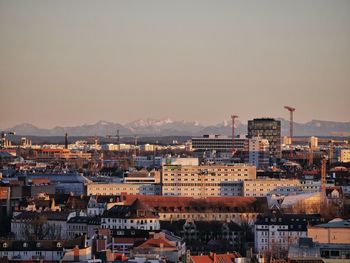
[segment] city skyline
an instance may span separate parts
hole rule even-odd
[[[86,1],[59,1],[50,3],[38,1],[0,1],[0,92],[3,99],[0,105],[2,129],[21,123],[30,123],[43,128],[78,125],[103,120],[122,123],[145,118],[197,121],[205,125],[214,124],[229,118],[230,113],[237,113],[243,122],[256,117],[289,118],[282,106],[289,105],[296,107],[295,121],[302,123],[315,119],[346,122],[350,121],[348,98],[350,94],[350,18],[348,14],[350,3],[345,1],[318,1],[317,5],[303,2],[290,2],[282,3],[275,1],[249,3],[242,1],[224,1],[214,4],[208,1],[178,1],[174,3],[155,1],[144,3],[106,1],[102,4]]]

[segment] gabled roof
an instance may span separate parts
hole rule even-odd
[[[208,255],[204,255],[202,256],[191,256],[192,262],[195,263],[213,263],[213,261]]]
[[[157,238],[153,238],[149,239],[143,243],[137,248],[160,248],[161,246],[169,248],[175,248],[176,246],[172,244],[166,239],[163,237],[159,237]]]
[[[111,208],[111,209],[104,211],[104,212],[102,216],[104,218],[126,218],[135,219],[140,218],[138,219],[147,218],[158,218],[158,214],[151,208],[142,202],[138,199],[137,199],[130,205],[116,205]]]
[[[268,207],[266,197],[216,197],[198,198],[177,196],[135,195],[127,195],[123,197],[125,205],[130,205],[137,199],[151,207],[156,211],[160,213],[172,212],[194,212],[192,213],[213,212],[227,213],[238,212],[249,212],[262,213],[266,211]]]

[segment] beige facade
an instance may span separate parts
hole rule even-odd
[[[339,161],[342,162],[347,163],[345,162],[350,162],[350,149],[341,149],[340,152]]]
[[[124,183],[109,183],[111,184],[106,183],[102,184],[98,183],[91,183],[87,185],[87,195],[119,195],[123,194],[140,195],[156,195],[160,194],[161,188],[159,184],[146,184]]]
[[[300,181],[295,179],[259,179],[255,180],[243,181],[243,195],[249,197],[261,197],[275,195],[281,195],[285,196],[297,193],[301,191]]]
[[[349,221],[344,220],[340,219],[334,219],[328,223],[314,226],[308,228],[308,237],[312,238],[314,242],[324,243],[329,244],[350,244],[350,225]]]
[[[242,196],[242,181],[247,180],[252,180],[256,179],[256,170],[255,166],[242,164],[236,165],[214,165],[192,166],[170,165],[164,165],[162,168],[162,194],[165,196],[188,196],[200,198],[200,197],[217,196]]]

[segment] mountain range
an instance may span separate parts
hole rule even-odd
[[[168,119],[157,120],[153,119],[138,120],[123,124],[104,121],[100,121],[94,124],[86,124],[78,126],[71,126],[63,127],[59,126],[49,129],[40,128],[28,123],[23,123],[7,129],[5,131],[13,131],[17,134],[27,136],[31,135],[40,136],[62,136],[67,132],[69,136],[99,136],[116,135],[118,129],[121,136],[131,135],[148,136],[200,136],[204,134],[216,134],[231,135],[231,122],[227,120],[215,125],[203,125],[195,121],[175,121]],[[350,136],[350,122],[338,122],[315,120],[304,123],[300,123],[294,122],[294,135],[299,136]],[[236,120],[236,134],[247,134],[247,124]],[[280,118],[282,129],[282,135],[289,135],[289,121]]]

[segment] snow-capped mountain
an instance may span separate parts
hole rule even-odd
[[[231,135],[231,120],[226,120],[214,125],[203,125],[196,121],[175,121],[168,118],[159,120],[153,119],[137,120],[124,125],[117,123],[106,121],[100,121],[94,124],[86,124],[78,126],[64,127],[57,126],[51,129],[43,129],[27,123],[20,124],[6,130],[15,132],[20,135],[55,136],[63,136],[66,132],[71,136],[99,136],[116,135],[118,129],[121,135],[163,136],[200,136],[204,134],[218,134]],[[336,122],[315,120],[305,123],[294,123],[294,134],[297,136],[309,136],[314,135],[323,136],[334,135],[337,133],[350,133],[350,122]],[[236,134],[247,134],[247,124],[243,123],[238,120],[235,125],[236,127]],[[289,121],[280,118],[282,126],[282,135],[287,135],[289,132]]]

